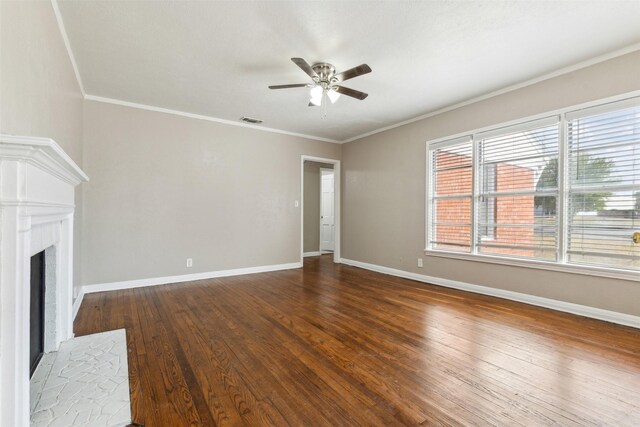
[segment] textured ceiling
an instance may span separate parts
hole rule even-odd
[[[263,119],[266,127],[340,141],[383,128],[640,42],[640,1],[493,1],[355,2],[127,1],[58,1],[59,7],[77,65],[87,94],[235,121],[243,115]],[[374,71],[343,84],[370,94],[366,100],[360,101],[343,96],[336,104],[329,106],[327,116],[323,119],[319,108],[308,108],[308,90],[300,89],[270,91],[267,85],[308,82],[308,77],[290,61],[290,57],[303,57],[309,62],[331,62],[340,71],[366,62]]]

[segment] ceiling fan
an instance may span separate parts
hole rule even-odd
[[[273,85],[268,87],[271,89],[282,89],[306,87],[311,89],[309,106],[319,106],[326,105],[326,98],[332,103],[335,103],[341,94],[355,98],[363,101],[369,94],[339,85],[338,83],[366,74],[372,71],[368,64],[363,64],[340,73],[336,74],[334,66],[328,63],[317,63],[310,66],[303,58],[291,58],[291,60],[307,74],[312,79],[313,83],[290,84],[284,85]]]

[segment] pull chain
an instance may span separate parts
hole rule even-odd
[[[325,119],[327,115],[327,104],[329,100],[328,97],[326,89],[324,89],[322,95],[321,103],[322,113],[321,119]]]

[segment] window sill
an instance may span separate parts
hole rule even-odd
[[[612,268],[600,267],[584,265],[568,264],[553,262],[523,259],[476,254],[460,253],[425,249],[425,255],[430,256],[470,261],[496,264],[519,267],[538,269],[593,276],[634,281],[640,281],[640,271]]]

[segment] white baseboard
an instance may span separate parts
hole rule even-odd
[[[311,252],[305,252],[303,253],[303,257],[321,256],[321,252],[319,251],[313,251]]]
[[[472,284],[419,274],[363,262],[342,258],[342,263],[381,273],[445,287],[502,298],[551,309],[632,327],[640,328],[640,317],[626,314],[557,300],[516,292]]]
[[[88,285],[83,286],[81,291],[83,294],[108,291],[127,289],[192,281],[215,278],[226,277],[282,270],[293,269],[302,267],[302,262],[293,263],[253,267],[216,271],[191,274],[162,277],[107,283]]]
[[[74,321],[76,317],[84,297],[84,294],[83,287],[81,287],[78,295],[73,303],[72,310],[72,318]]]

